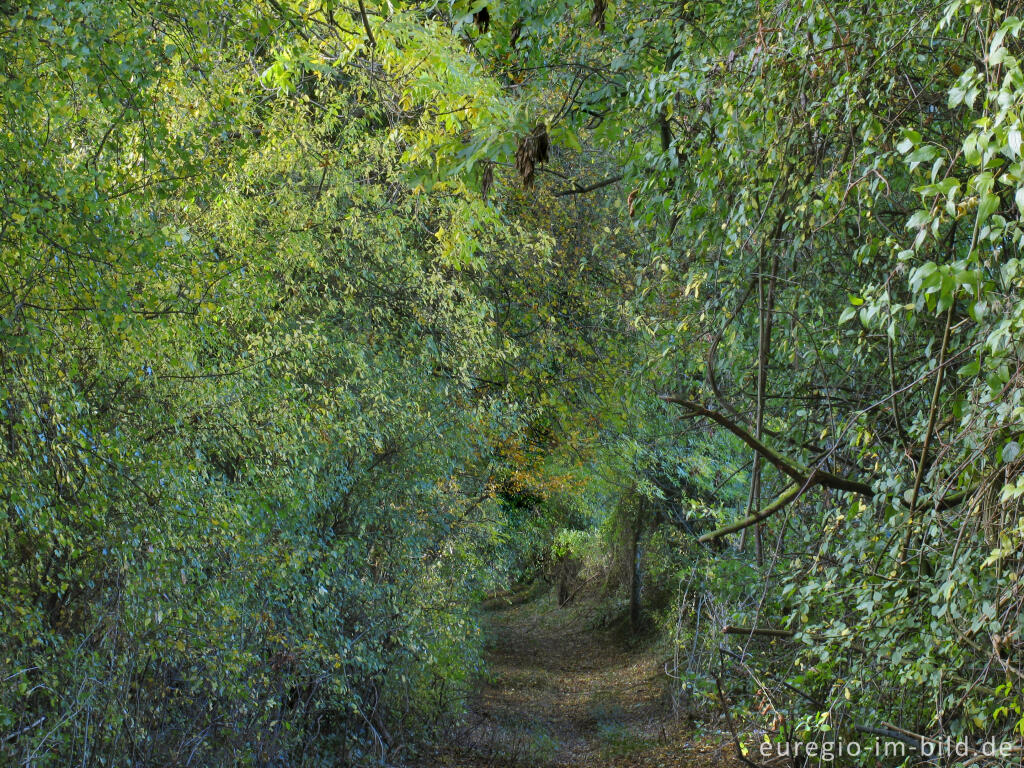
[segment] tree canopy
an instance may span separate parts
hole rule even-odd
[[[664,585],[700,582],[734,625],[782,632],[747,662],[775,681],[776,737],[874,728],[932,738],[1021,740],[1024,379],[1022,7],[990,0],[541,2],[534,0],[255,0],[246,3],[110,0],[0,1],[0,757],[21,765],[337,765],[392,761],[460,708],[467,687],[483,672],[477,605],[486,594],[538,574],[588,530],[613,548],[632,529],[633,565]]]

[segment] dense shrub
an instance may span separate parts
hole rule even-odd
[[[271,54],[302,38],[288,20],[214,3],[164,3],[141,10],[128,3],[55,2],[24,5],[0,20],[0,168],[4,177],[0,247],[4,264],[0,300],[0,761],[30,765],[333,765],[381,758],[460,705],[465,682],[479,669],[477,628],[469,607],[491,578],[481,558],[495,527],[475,518],[486,498],[491,433],[514,424],[496,395],[476,394],[469,375],[502,357],[487,330],[488,302],[454,266],[461,256],[434,235],[475,204],[461,196],[418,197],[394,180],[402,147],[388,131],[387,99],[361,59],[330,72],[273,63]]]

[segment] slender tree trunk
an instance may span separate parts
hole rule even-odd
[[[779,264],[778,252],[773,249],[770,274],[766,286],[762,267],[758,278],[759,338],[757,392],[755,424],[755,437],[762,439],[768,369],[770,354],[776,283]],[[760,509],[761,501],[761,458],[758,453],[754,459],[750,497],[751,509]],[[763,546],[763,537],[764,523],[759,523],[755,530],[755,543],[756,561],[759,567],[764,564]]]
[[[641,556],[640,543],[642,523],[639,513],[634,523],[631,540],[630,553],[631,570],[630,581],[630,603],[629,607],[631,628],[634,632],[639,629],[641,605],[640,601],[641,581]]]

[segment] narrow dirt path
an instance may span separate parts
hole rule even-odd
[[[651,647],[632,649],[614,632],[594,629],[593,612],[581,607],[559,610],[549,598],[487,612],[488,664],[493,678],[479,689],[470,706],[466,722],[425,764],[430,766],[565,768],[576,766],[738,766],[730,743],[715,745],[697,737],[692,721],[674,715],[663,669],[664,654]]]

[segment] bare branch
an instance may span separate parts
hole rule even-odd
[[[558,191],[552,194],[557,197],[564,196],[575,194],[582,194],[594,191],[613,184],[624,179],[623,175],[621,174],[608,178],[585,187],[576,186],[570,189]]]
[[[361,17],[367,37],[370,48],[376,48],[376,41],[369,22],[364,0],[359,0],[359,8]]]
[[[798,497],[804,486],[794,483],[786,488],[771,504],[736,522],[710,532],[699,537],[698,542],[707,543],[730,533],[734,533],[761,522],[782,509]]]

